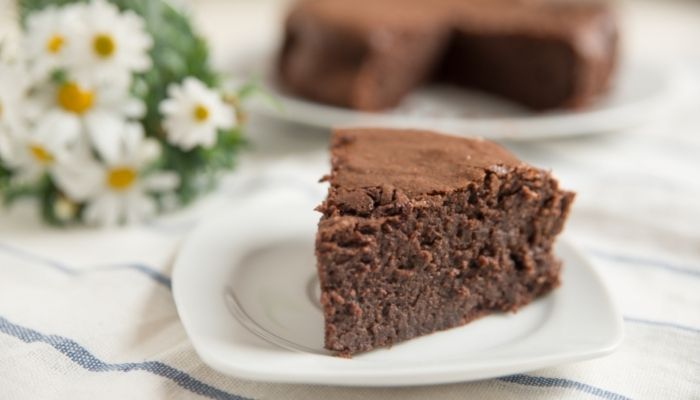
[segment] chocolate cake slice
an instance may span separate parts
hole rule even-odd
[[[575,194],[561,190],[550,173],[525,164],[496,144],[481,139],[464,139],[423,131],[375,129],[341,129],[334,132],[331,145],[332,167],[328,196],[318,209],[322,214],[316,240],[317,265],[321,288],[321,300],[325,321],[325,347],[340,356],[348,356],[434,332],[462,325],[476,318],[493,312],[514,311],[559,285],[560,262],[553,256],[552,245],[566,218]]]
[[[499,95],[537,110],[565,107],[580,107],[588,104],[608,87],[617,54],[617,31],[613,10],[603,3],[587,1],[534,0],[302,0],[296,3],[286,22],[285,36],[278,63],[279,81],[287,91],[312,100],[360,110],[380,110],[394,106],[416,87],[428,81],[445,81]]]

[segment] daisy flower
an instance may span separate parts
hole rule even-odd
[[[56,125],[56,134],[66,140],[74,140],[81,136],[82,132],[86,132],[92,143],[97,147],[117,149],[125,120],[141,118],[145,112],[145,106],[141,100],[130,96],[127,87],[116,85],[89,85],[70,80],[57,85],[53,85],[37,95],[36,101],[41,104],[44,113],[39,119],[39,124],[44,124],[46,119]]]
[[[148,71],[152,64],[148,52],[154,42],[146,31],[143,19],[138,15],[131,11],[120,12],[116,6],[105,0],[94,0],[81,7],[80,17],[82,22],[78,40],[72,48],[71,62],[68,69],[78,76],[84,76],[93,82],[116,81],[130,81],[131,73]]]
[[[5,163],[15,172],[17,181],[24,183],[31,183],[35,181],[46,172],[52,173],[53,169],[63,160],[76,158],[75,143],[61,137],[61,132],[66,130],[60,128],[61,121],[55,121],[47,119],[30,131],[21,131],[16,134],[8,136],[4,146],[0,151],[0,155]]]
[[[171,84],[168,89],[169,97],[160,104],[160,111],[164,118],[163,125],[166,131],[168,142],[185,150],[190,150],[199,145],[208,148],[215,144],[218,130],[232,127],[235,122],[235,115],[231,107],[224,103],[220,95],[206,87],[202,82],[194,78],[186,78],[182,85]]]
[[[83,215],[87,223],[105,226],[112,226],[121,222],[132,223],[141,221],[155,213],[157,208],[156,202],[152,195],[156,193],[164,193],[174,190],[180,182],[176,173],[159,171],[144,175],[145,170],[159,155],[160,148],[155,140],[145,138],[141,124],[125,124],[116,151],[107,151],[100,147],[95,148],[102,162],[95,160],[65,166],[56,173],[56,183],[67,197],[76,202],[86,202],[86,207]]]
[[[29,71],[33,78],[38,79],[46,78],[52,71],[64,67],[68,58],[66,55],[70,46],[76,37],[76,32],[80,26],[79,11],[80,7],[76,5],[67,5],[60,8],[50,6],[40,11],[31,13],[27,21],[27,27],[24,39],[24,47],[30,66]]]

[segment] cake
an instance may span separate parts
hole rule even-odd
[[[559,286],[560,262],[553,253],[553,242],[562,229],[574,197],[573,193],[561,190],[550,172],[529,166],[498,145],[485,140],[459,138],[423,131],[359,128],[335,130],[331,143],[332,171],[326,178],[330,185],[327,197],[318,208],[321,214],[315,245],[325,327],[325,347],[337,355],[348,356],[461,325],[490,313],[514,311]]]
[[[283,42],[278,60],[278,81],[287,92],[315,101],[359,110],[374,111],[394,107],[419,85],[429,81],[442,81],[495,94],[535,110],[582,107],[590,103],[608,87],[615,63],[617,51],[617,30],[613,11],[604,3],[546,0],[300,0],[292,9],[287,19]]]

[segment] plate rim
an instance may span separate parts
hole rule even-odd
[[[466,365],[464,359],[452,360],[428,367],[416,368],[386,369],[344,370],[340,372],[324,369],[310,372],[302,368],[285,370],[260,368],[260,363],[246,363],[237,359],[223,360],[216,355],[211,343],[200,337],[201,332],[196,332],[189,314],[185,311],[187,300],[183,298],[183,287],[187,287],[186,272],[193,267],[182,264],[182,254],[188,250],[196,238],[232,219],[238,220],[246,207],[260,207],[260,202],[270,197],[261,193],[243,201],[239,207],[215,219],[198,225],[183,242],[175,258],[173,272],[173,295],[177,311],[186,332],[195,350],[205,363],[220,372],[249,380],[284,383],[329,384],[345,386],[409,386],[470,381],[520,373],[550,366],[596,358],[612,353],[623,342],[624,332],[622,317],[610,291],[599,272],[575,246],[565,237],[558,239],[558,246],[563,248],[579,261],[575,264],[585,265],[586,272],[598,287],[598,291],[606,297],[602,300],[608,307],[606,318],[613,333],[606,343],[595,348],[573,350],[536,357],[527,357],[505,363],[497,360],[490,363],[479,361],[480,368],[466,370],[458,367]],[[288,362],[295,357],[308,358],[312,356],[321,357],[325,356],[286,351],[282,353]],[[229,350],[241,352],[240,346],[233,342],[228,344]],[[353,361],[332,357],[332,363]],[[310,200],[305,200],[304,205],[308,204]],[[244,329],[248,329],[236,321]]]
[[[673,72],[671,67],[645,60],[633,59],[620,64],[613,78],[616,81],[625,70],[645,71],[652,74],[659,83],[654,95],[616,105],[612,108],[573,110],[555,110],[549,113],[536,113],[531,116],[519,117],[433,117],[410,115],[396,115],[379,112],[358,111],[336,106],[316,102],[291,95],[281,90],[271,77],[269,66],[260,67],[266,71],[260,83],[264,90],[273,95],[286,110],[281,112],[268,105],[251,101],[251,112],[270,118],[274,118],[323,129],[342,127],[375,126],[382,127],[431,129],[462,137],[481,137],[492,140],[520,142],[582,136],[596,134],[617,132],[649,122],[670,109],[681,82],[679,74]],[[305,117],[312,113],[326,117],[311,119]],[[348,122],[331,122],[332,119],[343,119]],[[590,127],[586,129],[578,128],[583,125]],[[507,126],[509,132],[504,132]]]

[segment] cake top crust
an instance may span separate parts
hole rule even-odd
[[[481,183],[488,169],[503,173],[515,167],[526,165],[509,152],[497,144],[481,139],[467,139],[418,130],[400,130],[376,128],[352,128],[348,129],[336,129],[333,134],[331,146],[332,162],[331,186],[344,192],[375,187],[391,187],[410,197],[426,194],[439,194],[466,187],[471,183]]]
[[[310,17],[317,22],[322,21],[347,29],[369,33],[377,30],[386,33],[387,28],[421,29],[427,27],[459,27],[466,24],[473,29],[507,33],[513,30],[527,29],[536,32],[544,33],[573,34],[580,29],[579,24],[585,24],[601,17],[608,18],[612,13],[611,7],[605,2],[600,0],[574,1],[558,0],[434,0],[430,2],[423,0],[299,0],[293,10],[293,15],[302,19]]]

